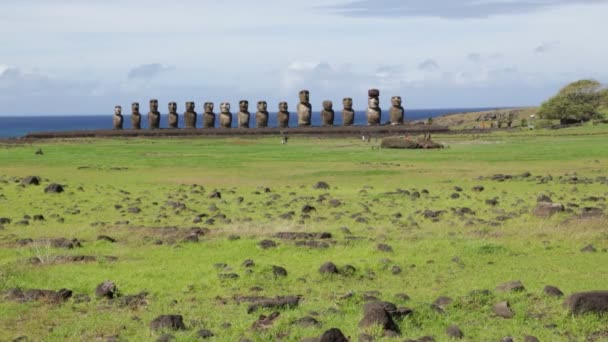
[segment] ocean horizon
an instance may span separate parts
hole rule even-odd
[[[0,117],[0,138],[18,138],[34,132],[112,129],[112,123],[113,113],[104,115],[47,115],[25,116],[6,116]],[[457,113],[470,112],[478,112],[499,109],[507,107],[488,107],[486,108],[452,108],[430,109],[406,109],[406,121],[414,121]],[[367,125],[365,110],[355,110],[355,125]],[[312,115],[312,126],[321,126],[321,113],[315,110]],[[296,111],[290,111],[289,127],[297,127],[297,115]],[[269,116],[269,127],[277,127],[276,112],[271,112]],[[130,112],[123,115],[125,129],[131,129]],[[342,125],[341,109],[335,111],[335,126]],[[166,112],[161,114],[161,128],[168,127]],[[383,109],[382,116],[382,122],[388,121],[388,109]],[[146,111],[142,115],[142,129],[147,128]],[[202,113],[198,112],[197,128],[202,126]],[[255,127],[255,112],[251,112],[251,127]],[[180,112],[179,121],[179,128],[184,127],[183,116]],[[236,112],[233,112],[233,127],[237,126]],[[219,125],[217,118],[215,126]]]

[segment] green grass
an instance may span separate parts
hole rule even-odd
[[[541,289],[548,284],[559,286],[565,293],[608,288],[608,237],[605,218],[576,219],[576,211],[541,220],[530,214],[539,193],[549,194],[555,201],[605,208],[606,201],[585,202],[586,196],[608,197],[608,186],[594,179],[608,175],[608,126],[601,125],[562,130],[434,137],[449,147],[439,151],[377,150],[357,139],[292,138],[286,146],[278,138],[172,139],[115,139],[48,141],[19,145],[0,145],[0,216],[14,220],[0,231],[0,292],[13,287],[55,289],[65,288],[92,296],[91,302],[62,304],[0,302],[0,341],[26,335],[35,340],[93,340],[118,335],[122,341],[149,341],[161,335],[149,329],[150,321],[160,314],[183,314],[188,331],[172,333],[178,341],[192,340],[200,328],[213,330],[216,341],[237,341],[243,336],[259,341],[272,341],[283,335],[288,342],[318,335],[331,327],[338,327],[354,341],[362,331],[357,325],[362,316],[363,292],[377,290],[381,299],[412,308],[416,313],[400,322],[402,339],[433,335],[439,341],[446,340],[445,327],[457,323],[469,341],[492,341],[509,335],[521,341],[524,335],[535,335],[542,341],[585,340],[590,334],[607,329],[605,316],[571,316],[562,306],[563,300],[544,296]],[[270,314],[270,309],[247,315],[247,305],[234,302],[234,295],[287,295],[302,295],[300,307],[281,311],[281,316],[268,331],[255,331],[250,327],[260,314]],[[276,239],[280,247],[262,251],[256,243],[280,231],[331,231],[334,242],[329,249],[311,249]],[[148,305],[131,310],[94,298],[94,288],[104,280],[114,280],[123,295],[149,291]],[[26,260],[35,256],[51,261],[55,255],[118,256],[117,262],[31,265]],[[83,248],[65,251],[39,244],[19,248],[14,242],[20,238],[44,239],[55,237],[83,239]],[[187,243],[161,233],[158,227],[177,226],[181,231],[198,225],[212,230],[197,243]],[[521,280],[527,288],[525,293],[507,294],[493,292],[491,298],[469,296],[471,289],[491,289],[510,280]],[[357,268],[353,276],[320,276],[317,268],[326,261]],[[507,299],[517,315],[511,320],[496,318],[491,312],[492,304]],[[314,311],[323,327],[306,328],[293,325],[293,321]],[[499,182],[477,178],[500,173],[517,175],[530,171],[533,177]],[[196,214],[225,214],[231,222],[218,220],[212,225],[191,222]],[[440,315],[429,306],[439,296],[451,296],[455,301]],[[220,280],[216,263],[225,263],[241,277],[235,280]],[[45,178],[42,186],[19,187],[18,179],[33,174]],[[26,215],[44,214],[47,220],[20,227],[14,223]],[[66,193],[55,195],[42,193],[50,181],[66,185]],[[430,193],[417,199],[398,194],[385,194],[399,188]],[[439,222],[432,222],[421,215],[424,210],[446,210]],[[344,203],[336,209],[316,199],[324,193]],[[165,204],[168,200],[184,202],[188,209],[177,213]],[[477,215],[454,216],[450,208],[470,207]],[[307,203],[318,209],[300,222],[300,208]],[[286,267],[287,278],[274,278],[271,265]],[[565,181],[574,173],[593,182],[573,184]],[[313,190],[312,185],[321,180],[330,183],[331,190]],[[95,240],[99,233],[117,238],[116,244]],[[247,258],[257,263],[250,274],[240,264]],[[376,250],[377,243],[388,243],[395,252],[387,253]],[[294,221],[280,220],[278,215],[295,210]],[[598,253],[580,253],[580,248],[593,243]],[[207,198],[214,188],[222,191],[222,200]],[[456,185],[464,189],[459,199],[450,199]],[[394,299],[397,293],[407,293],[412,299],[404,302]],[[535,176],[554,176],[552,181],[540,184]],[[484,200],[499,197],[499,205],[491,208]],[[352,215],[359,212],[369,223],[357,223]],[[358,239],[351,239],[340,229],[347,226]],[[125,211],[134,205],[142,209],[139,215]],[[470,188],[482,184],[486,191],[476,194]],[[350,290],[356,294],[349,300],[338,299]],[[399,266],[404,272],[393,276],[391,266]],[[33,153],[39,147],[46,153],[41,157]],[[263,291],[251,292],[252,286],[261,286]],[[237,234],[241,239],[233,241],[227,237]],[[130,220],[128,226],[115,223]]]

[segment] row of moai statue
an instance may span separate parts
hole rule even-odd
[[[379,102],[380,91],[376,89],[369,89],[368,94],[367,123],[371,126],[381,124],[382,114]],[[311,126],[312,108],[310,102],[310,94],[308,90],[301,90],[299,94],[299,102],[297,106],[298,126]],[[403,125],[405,111],[402,105],[402,98],[394,95],[391,99],[391,107],[389,113],[391,125]],[[343,98],[342,123],[344,127],[354,125],[355,117],[352,98]],[[266,101],[258,101],[257,106],[257,112],[255,116],[256,127],[261,128],[268,127],[269,115]],[[158,109],[158,100],[154,99],[150,101],[150,110],[147,116],[149,129],[159,129],[161,115]],[[195,102],[186,102],[186,111],[183,115],[184,119],[184,127],[188,129],[196,128],[198,115],[195,111]],[[243,99],[239,104],[239,110],[237,118],[239,128],[250,128],[249,102]],[[203,128],[214,128],[216,124],[216,115],[214,111],[214,104],[207,101],[204,105],[204,113],[202,114]],[[231,128],[233,116],[230,110],[230,103],[224,102],[220,103],[219,126],[225,128]],[[335,115],[332,101],[323,101],[321,115],[323,126],[333,126]],[[289,124],[289,114],[287,102],[280,102],[278,107],[277,124],[279,128],[287,128]],[[178,128],[179,116],[176,102],[170,102],[168,106],[168,128]],[[141,129],[142,116],[139,111],[139,103],[132,103],[131,125],[132,129]],[[124,120],[122,114],[122,106],[115,106],[113,124],[114,129],[122,129]]]

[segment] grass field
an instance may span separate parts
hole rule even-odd
[[[61,304],[33,301],[0,300],[0,342],[25,336],[34,341],[154,340],[168,332],[178,341],[195,340],[200,329],[213,331],[215,341],[239,341],[242,337],[257,341],[297,341],[307,337],[317,337],[330,328],[337,327],[354,342],[362,333],[387,342],[433,336],[437,342],[447,340],[446,327],[457,324],[467,341],[497,341],[509,335],[518,341],[531,334],[543,341],[583,341],[608,337],[608,317],[595,315],[573,316],[562,306],[563,300],[542,294],[544,285],[556,285],[566,294],[588,290],[608,290],[608,230],[605,215],[579,215],[585,206],[605,210],[608,188],[608,125],[560,130],[434,137],[448,147],[443,150],[379,150],[358,139],[295,138],[281,146],[279,138],[72,140],[0,145],[0,217],[12,220],[0,228],[0,292],[15,288],[57,290],[65,288],[90,297],[89,301],[72,298]],[[413,314],[398,321],[400,337],[382,337],[381,328],[359,328],[364,303],[375,298],[413,309]],[[272,296],[301,295],[298,307],[249,311],[245,296]],[[106,280],[114,281],[123,297],[147,291],[144,304],[128,306],[94,296],[96,286]],[[279,232],[329,232],[325,248],[305,246],[273,236]],[[162,314],[183,314],[186,331],[151,331],[150,321]],[[566,211],[546,219],[531,214],[541,193],[566,206]],[[318,270],[328,260],[340,267],[353,265],[353,274],[321,275]],[[492,311],[493,304],[507,300],[516,316],[511,319],[498,318]],[[47,240],[61,237],[81,240],[81,247],[70,249],[54,248]],[[252,328],[259,315],[278,311],[281,315],[267,328]],[[505,293],[494,290],[498,284],[520,279],[526,290]],[[66,186],[62,194],[47,194],[42,190],[52,182]],[[197,242],[185,239],[192,227],[207,228]],[[454,299],[440,310],[430,306],[440,295]],[[41,176],[41,185],[20,186],[22,177]],[[69,255],[98,257],[92,262],[66,262]],[[306,327],[296,321],[304,316],[312,316],[321,324]],[[267,238],[276,242],[277,248],[262,249],[258,244]],[[515,176],[504,181],[491,180],[496,173]],[[273,265],[285,268],[287,276],[274,275]],[[318,181],[328,182],[330,189],[313,189]],[[444,211],[435,218],[425,216],[425,210]],[[117,239],[115,243],[96,239],[101,234]],[[26,219],[27,225],[18,222],[41,213],[45,220]],[[597,252],[583,253],[580,249],[591,244]],[[246,259],[253,259],[255,267],[241,266]],[[390,246],[392,251],[378,250],[379,243]],[[317,210],[302,214],[305,204]],[[217,189],[222,199],[208,197]],[[470,291],[488,289],[486,295]],[[45,155],[33,153],[40,147]],[[472,190],[481,184],[483,192]]]

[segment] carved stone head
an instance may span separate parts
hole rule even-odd
[[[230,103],[226,102],[222,102],[220,105],[220,112],[223,113],[230,113]]]
[[[402,103],[402,100],[400,96],[394,96],[391,98],[391,102],[392,106],[396,107],[400,107]]]
[[[135,103],[132,103],[131,107],[132,113],[139,113],[139,107],[140,107],[138,102],[133,102]]]
[[[194,112],[195,108],[195,102],[186,102],[185,107],[186,105],[186,112]]]
[[[378,109],[379,107],[379,99],[376,97],[370,97],[368,101],[368,107],[371,109]]]
[[[333,109],[333,105],[332,101],[326,100],[322,102],[322,105],[324,110],[331,111]]]
[[[345,98],[344,97],[343,102],[344,109],[348,109],[348,110],[352,109],[353,105],[353,101],[352,98]]]
[[[261,112],[266,112],[267,110],[267,102],[265,101],[259,101],[257,104],[257,110]]]
[[[122,113],[122,107],[120,106],[115,106],[114,111],[114,115],[120,116]]]
[[[241,100],[239,103],[239,110],[242,112],[247,112],[249,104],[247,100]]]
[[[176,102],[169,102],[168,107],[169,113],[176,113],[177,111],[177,106]]]
[[[284,112],[288,111],[288,103],[286,102],[280,102],[278,106],[279,110],[279,111]]]
[[[308,90],[301,90],[299,93],[299,97],[300,103],[305,103],[305,104],[309,103],[310,99],[310,94]]]
[[[157,99],[153,99],[149,101],[150,111],[152,112],[158,112],[158,101]]]
[[[206,102],[204,105],[205,112],[208,113],[212,113],[214,109],[214,104],[211,102]]]

